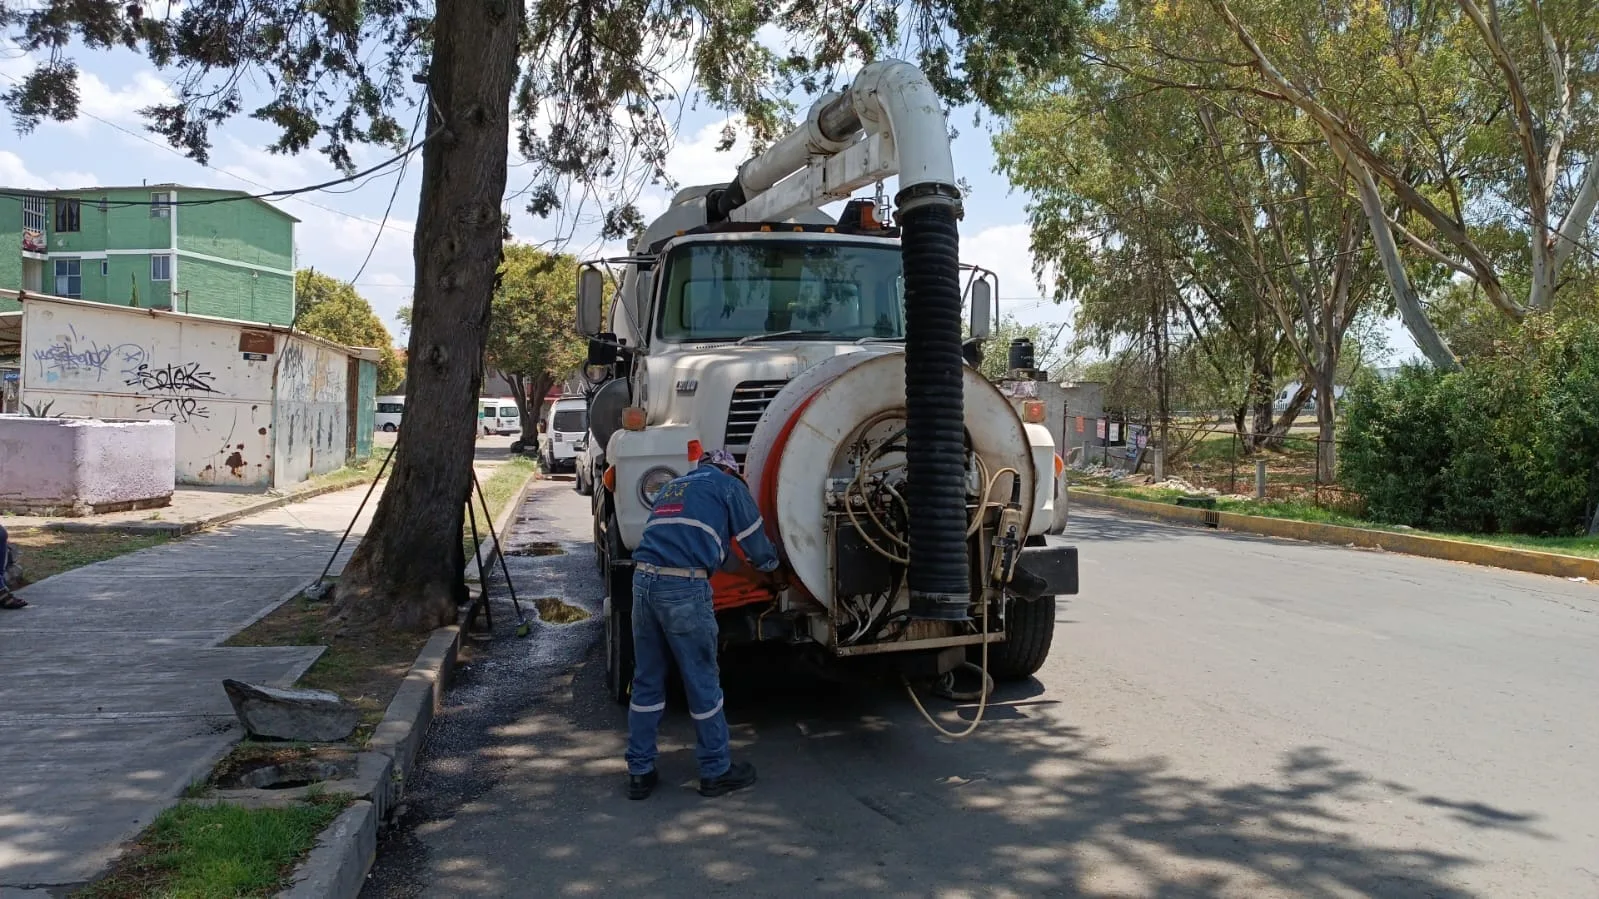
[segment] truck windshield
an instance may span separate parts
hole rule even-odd
[[[770,239],[766,240],[691,244],[674,249],[667,259],[659,322],[660,337],[672,341],[727,341],[776,332],[795,332],[794,339],[902,338],[904,333],[902,261],[898,246]]]

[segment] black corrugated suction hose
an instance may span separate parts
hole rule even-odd
[[[966,480],[959,240],[955,209],[939,202],[910,209],[899,214],[906,296],[906,448],[909,520],[907,577],[912,618],[943,620],[968,620],[970,597],[967,538]]]

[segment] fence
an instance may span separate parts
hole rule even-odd
[[[1252,435],[1239,435],[1232,422],[1191,421],[1168,424],[1162,465],[1165,479],[1177,478],[1199,489],[1210,489],[1226,495],[1240,495],[1268,501],[1310,502],[1322,508],[1358,517],[1364,510],[1364,499],[1338,484],[1323,455],[1324,443],[1316,432],[1293,428],[1280,437],[1267,437],[1257,445]],[[1155,471],[1155,449],[1159,449],[1160,426],[1106,417],[1096,422],[1096,442],[1083,446],[1074,464],[1098,466],[1125,474]],[[1330,441],[1335,459],[1341,441]]]

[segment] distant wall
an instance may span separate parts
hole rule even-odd
[[[175,486],[176,428],[170,421],[114,422],[0,415],[0,512],[79,515],[139,508],[153,508],[168,505]]]
[[[289,337],[285,341],[279,366],[275,406],[275,455],[278,467],[277,478],[280,485],[291,484],[344,466],[347,460],[349,367],[347,355],[319,343],[299,337]]]

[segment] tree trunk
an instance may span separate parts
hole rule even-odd
[[[1335,409],[1334,366],[1329,366],[1318,372],[1315,401],[1318,426],[1317,467],[1317,485],[1333,484],[1336,463],[1335,426]]]
[[[1434,367],[1444,371],[1460,371],[1459,361],[1428,318],[1405,269],[1376,184],[1369,170],[1328,132],[1327,139],[1355,182],[1362,207],[1366,215],[1378,256],[1393,292],[1400,318],[1423,354]]]
[[[470,493],[477,421],[476,404],[484,373],[484,349],[502,245],[501,201],[506,183],[511,93],[517,76],[523,5],[502,0],[460,0],[439,4],[433,25],[433,52],[427,82],[431,99],[426,142],[422,149],[422,184],[414,248],[416,290],[409,347],[406,426],[399,433],[394,467],[369,529],[341,576],[335,613],[355,625],[424,632],[455,621],[457,601],[465,597],[460,546],[465,503]]]

